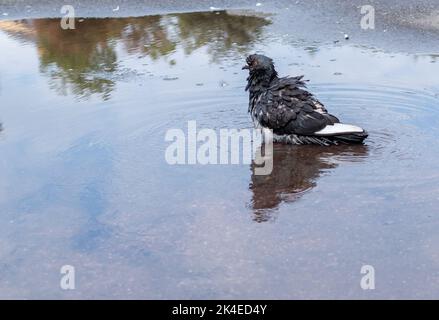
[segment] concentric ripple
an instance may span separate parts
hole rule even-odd
[[[433,168],[439,168],[434,156],[439,150],[437,139],[439,132],[439,100],[434,93],[423,90],[419,91],[405,88],[373,85],[358,86],[334,84],[321,84],[313,88],[317,95],[327,106],[330,111],[339,116],[342,121],[348,123],[352,122],[365,128],[370,135],[366,142],[368,149],[368,160],[376,165],[374,172],[366,172],[356,178],[378,183],[381,185],[406,185],[439,182],[439,174],[434,173]],[[337,159],[345,161],[352,161],[352,158],[344,154]],[[422,169],[429,174],[422,175]]]

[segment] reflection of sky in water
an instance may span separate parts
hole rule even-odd
[[[415,293],[432,298],[438,293],[437,268],[439,264],[436,209],[438,204],[437,130],[439,122],[435,93],[439,87],[434,57],[384,53],[361,47],[329,46],[302,47],[301,42],[272,34],[269,23],[262,18],[221,13],[206,13],[109,20],[85,20],[88,29],[68,37],[59,33],[56,20],[27,21],[0,26],[0,122],[4,125],[0,135],[0,297],[58,297],[235,298],[348,297],[415,297]],[[164,132],[170,128],[185,128],[187,120],[195,119],[200,127],[249,127],[244,73],[240,69],[245,54],[256,49],[274,57],[281,75],[305,73],[313,90],[335,115],[368,128],[371,135],[366,147],[350,149],[278,148],[273,175],[266,177],[252,177],[252,166],[168,166],[164,161]],[[367,294],[358,289],[359,269],[365,263],[375,265],[381,276],[380,290]],[[70,292],[59,291],[59,267],[65,264],[77,265],[77,290]]]

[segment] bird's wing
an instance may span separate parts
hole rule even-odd
[[[304,89],[305,84],[301,77],[296,77],[292,78],[282,78],[275,82],[263,96],[256,102],[255,115],[260,123],[265,127],[273,129],[274,133],[281,134],[293,134],[310,135],[320,130],[330,123],[331,121],[324,106],[307,91]]]
[[[333,115],[329,114],[327,110],[323,104],[309,92],[306,89],[306,84],[305,82],[309,80],[303,80],[303,75],[296,77],[286,77],[278,79],[278,81],[273,83],[270,89],[283,95],[286,93],[293,97],[301,100],[310,102],[309,105],[313,107],[314,110],[324,115],[327,119],[329,124],[338,123],[339,119]]]

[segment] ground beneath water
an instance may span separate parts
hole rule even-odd
[[[76,30],[62,31],[58,19],[0,20],[0,200],[0,298],[405,298],[438,298],[439,288],[439,215],[439,162],[438,55],[391,52],[343,41],[312,42],[278,31],[276,15],[237,10],[157,15],[132,18],[80,19]],[[195,120],[200,128],[251,128],[247,107],[248,95],[244,92],[246,73],[240,70],[246,55],[256,51],[273,57],[280,75],[306,75],[310,89],[340,120],[365,127],[371,135],[364,146],[305,147],[274,146],[274,170],[270,176],[254,176],[254,165],[170,166],[165,160],[165,134],[168,129],[186,129],[188,121]],[[69,264],[76,267],[76,290],[64,291],[59,288],[60,266]],[[363,291],[360,286],[362,265],[373,265],[376,273],[376,290]]]

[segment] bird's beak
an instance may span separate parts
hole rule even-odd
[[[246,70],[247,69],[248,71],[249,67],[250,66],[246,65],[242,67],[242,70]]]

